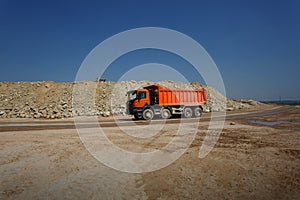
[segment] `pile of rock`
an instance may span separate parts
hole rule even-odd
[[[19,82],[15,83],[0,83],[0,117],[15,118],[54,118],[71,117],[72,110],[70,105],[72,100],[72,84],[70,83],[41,82],[27,83],[29,82]]]
[[[112,91],[114,87],[115,83],[107,82],[79,82],[75,84],[74,84],[72,92],[72,99],[73,99],[72,103],[73,115],[76,116],[92,116],[96,115],[109,116],[111,113],[110,101],[112,94],[111,90]]]
[[[112,114],[117,115],[125,115],[127,98],[126,95],[127,91],[143,88],[143,87],[154,83],[147,81],[125,81],[116,83],[112,82],[90,82],[68,83],[56,83],[48,81],[46,82],[28,82],[0,83],[0,118],[66,118],[81,115],[87,116],[91,115],[108,116]],[[165,81],[156,83],[164,87],[175,89],[197,89],[203,86],[207,93],[208,102],[204,109],[207,111],[214,111],[225,110],[227,105],[227,110],[244,109],[254,106],[258,103],[254,101],[237,101],[229,100],[213,88],[204,86],[198,83],[185,83],[169,81]]]

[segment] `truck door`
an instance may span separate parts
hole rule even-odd
[[[149,105],[150,101],[149,103],[150,100],[149,97],[149,93],[146,91],[142,91],[138,92],[137,96],[137,100],[135,106],[135,107],[140,108],[146,106],[144,105]]]

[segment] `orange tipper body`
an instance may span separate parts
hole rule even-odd
[[[153,85],[147,86],[142,89],[138,90],[130,91],[127,94],[129,98],[127,104],[127,113],[133,115],[137,119],[152,119],[156,115],[160,116],[163,118],[169,118],[176,114],[184,115],[182,116],[187,117],[200,117],[203,110],[202,106],[207,102],[206,97],[205,90],[202,88],[195,90],[169,89],[160,86],[155,84]]]
[[[158,100],[159,98],[158,104],[161,106],[178,106],[182,105],[189,106],[193,106],[202,105],[206,103],[206,96],[205,92],[203,88],[201,88],[197,90],[190,90],[174,89],[162,88],[161,86],[157,85],[150,85],[152,86],[145,87],[143,88],[153,91],[158,90]]]

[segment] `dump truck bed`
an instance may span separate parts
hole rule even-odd
[[[206,103],[206,97],[205,92],[203,88],[201,88],[197,90],[187,90],[171,89],[163,88],[157,85],[154,85],[150,86],[144,88],[148,89],[158,96],[158,104],[161,106],[183,106],[181,105],[188,106],[195,106],[202,105]]]
[[[198,105],[203,105],[206,101],[205,95],[203,90],[176,90],[164,89],[159,91],[159,105],[164,106],[166,106],[187,105],[185,106],[189,105],[193,106]]]

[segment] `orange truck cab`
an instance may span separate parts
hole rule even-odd
[[[206,102],[206,95],[203,87],[198,90],[182,90],[176,89],[176,90],[165,88],[155,84],[155,85],[146,86],[142,89],[129,91],[127,93],[128,98],[127,105],[127,114],[133,115],[136,119],[140,119],[151,120],[155,116],[159,116],[164,119],[167,119],[171,117],[176,114],[179,114],[187,118],[194,117],[200,117],[203,110],[203,106]]]

